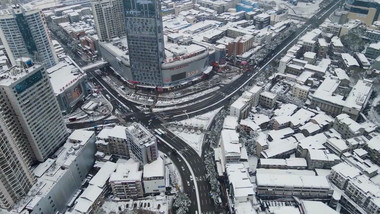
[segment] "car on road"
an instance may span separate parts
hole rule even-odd
[[[190,188],[190,183],[191,182],[187,181],[187,184]]]
[[[193,178],[190,174],[190,180],[193,181]]]
[[[182,171],[186,171],[185,170],[184,166],[181,167]]]

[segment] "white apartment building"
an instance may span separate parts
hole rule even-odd
[[[244,119],[247,117],[250,110],[251,106],[250,100],[248,98],[240,97],[230,106],[230,115],[238,118],[239,119]]]
[[[58,59],[53,48],[52,42],[49,35],[47,26],[45,22],[45,18],[43,14],[40,10],[34,9],[29,6],[14,5],[12,8],[0,11],[0,38],[3,43],[12,65],[16,65],[16,59],[23,57],[30,57],[35,61],[41,64],[44,64],[46,68],[54,66],[58,61]]]
[[[121,161],[117,163],[116,172],[112,173],[109,180],[114,196],[121,200],[130,199],[136,199],[143,196],[142,173],[139,169],[140,163],[133,160],[132,158],[127,161],[123,162]]]
[[[130,156],[144,165],[148,163],[150,163],[156,160],[159,156],[158,154],[157,141],[156,137],[146,128],[140,124],[138,123],[134,123],[128,127],[126,131],[127,139],[128,142],[130,147]]]
[[[124,9],[122,0],[92,0],[91,3],[93,13],[97,32],[100,41],[107,41],[112,39],[118,37],[125,35],[126,29],[125,31]]]
[[[241,153],[241,145],[239,141],[239,134],[234,130],[223,129],[221,133],[220,142],[222,161],[222,165],[224,169],[226,164],[227,163],[231,163],[238,162],[241,158],[242,154]]]
[[[55,98],[45,67],[34,63],[29,59],[23,59],[20,63],[22,67],[18,66],[10,70],[3,73],[0,82],[0,92],[4,101],[14,110],[5,113],[12,114],[18,121],[16,125],[8,128],[14,129],[26,135],[29,142],[29,146],[34,154],[33,159],[43,162],[65,142],[67,136],[67,132],[57,100]]]
[[[162,192],[165,192],[166,188],[166,176],[165,167],[163,159],[160,157],[154,161],[148,164],[144,165],[143,173],[143,177],[144,193],[147,194],[158,194]]]

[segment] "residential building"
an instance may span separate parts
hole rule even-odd
[[[380,139],[380,135],[373,137],[369,142],[368,140],[367,146],[366,144],[365,148],[368,152],[370,157],[376,164],[380,164],[380,143],[379,145]]]
[[[65,213],[68,207],[67,206],[76,195],[81,187],[89,172],[92,169],[95,162],[94,155],[96,151],[94,143],[95,141],[95,133],[92,131],[88,131],[79,129],[74,131],[68,138],[65,144],[50,158],[36,166],[33,170],[33,172],[36,178],[36,182],[26,196],[13,209],[18,213]]]
[[[269,14],[263,13],[262,14],[256,15],[254,18],[254,23],[256,28],[258,29],[262,29],[270,25],[270,20],[271,16]]]
[[[373,43],[368,46],[365,53],[365,56],[369,57],[367,58],[375,59],[380,56],[380,42],[376,42],[378,43]]]
[[[24,57],[29,57],[40,64],[43,64],[47,68],[54,66],[58,60],[53,48],[52,42],[48,32],[48,30],[43,13],[40,10],[31,8],[31,6],[22,6],[18,4],[9,9],[3,10],[0,13],[0,38],[4,45],[9,58],[12,65],[16,65],[16,59]]]
[[[333,184],[340,188],[341,189],[345,189],[347,186],[349,180],[351,180],[360,175],[360,170],[344,162],[343,162],[336,165],[331,168],[331,172],[329,177]]]
[[[250,100],[248,98],[240,97],[230,106],[230,115],[238,118],[239,119],[244,119],[247,117],[250,110],[251,106]]]
[[[222,158],[221,158],[223,169],[227,163],[231,163],[238,162],[241,158],[242,154],[241,153],[241,145],[239,141],[239,134],[234,130],[223,129],[221,133],[220,142],[221,152]]]
[[[231,56],[235,56],[244,54],[246,52],[252,48],[254,39],[256,37],[249,35],[243,35],[245,36],[240,36],[238,37],[232,42],[228,44],[228,55]]]
[[[144,192],[146,195],[153,194],[159,194],[166,191],[166,178],[167,180],[166,175],[165,165],[163,159],[159,156],[157,159],[150,163],[144,165],[143,174],[143,180]]]
[[[340,157],[335,154],[330,153],[328,150],[317,150],[310,149],[308,152],[306,159],[308,164],[308,169],[329,169],[337,164],[341,162]]]
[[[294,84],[292,87],[292,92],[293,96],[299,98],[301,100],[305,101],[307,100],[310,88],[309,86],[302,85],[298,84]]]
[[[263,90],[263,88],[255,85],[256,86],[254,86],[248,90],[252,95],[250,99],[251,99],[252,105],[254,107],[256,107],[259,103],[260,94]]]
[[[267,91],[263,92],[260,95],[259,101],[260,105],[266,108],[273,109],[275,105],[277,100],[277,95]]]
[[[331,76],[327,76],[325,79],[315,92],[311,95],[312,99],[312,103],[318,107],[323,111],[333,116],[336,116],[342,113],[342,112],[348,114],[352,119],[356,120],[360,113],[363,109],[367,103],[371,93],[372,93],[372,82],[365,80],[359,80],[355,86],[354,86],[349,94],[345,100],[344,96],[336,92],[338,88],[341,84],[341,81],[336,77]]]
[[[315,176],[310,173],[304,174],[288,173],[287,174],[288,170],[276,170],[276,172],[270,172],[274,169],[258,169],[256,176],[257,189],[257,193],[260,198],[271,198],[275,197],[279,198],[288,197],[297,197],[303,199],[311,198],[316,199],[330,199],[333,192],[329,183],[325,176]]]
[[[164,41],[161,8],[160,1],[156,0],[150,1],[142,1],[138,2],[130,1],[124,1],[125,21],[131,71],[133,80],[143,84],[157,86],[163,86],[162,69],[162,65],[165,56],[164,51]]]
[[[140,168],[140,163],[133,160],[132,158],[127,161],[121,161],[117,164],[116,171],[112,173],[109,179],[109,183],[110,183],[113,195],[117,198],[122,200],[131,199],[135,199],[143,197],[142,171],[138,169]]]
[[[355,121],[350,118],[349,115],[345,114],[339,114],[335,119],[333,126],[333,128],[341,134],[344,139],[346,139],[358,136],[363,134],[364,132],[364,128],[359,124]]]
[[[0,208],[5,209],[11,209],[22,197],[28,193],[35,181],[30,169],[31,158],[28,152],[28,141],[21,131],[21,126],[12,114],[13,110],[11,106],[6,104],[7,102],[2,101],[0,105],[1,112],[0,115],[0,159],[2,160],[0,164]],[[7,98],[1,93],[0,93],[1,101]],[[12,126],[18,126],[18,129],[12,128]],[[5,112],[9,112],[6,115]]]
[[[105,128],[101,130],[97,136],[96,146],[98,152],[102,152],[106,155],[115,155],[128,159],[130,158],[130,151],[129,147],[130,147],[128,140],[127,141],[126,130],[127,128],[123,126],[116,126],[112,128]]]
[[[157,144],[157,140],[155,136],[146,128],[140,124],[135,122],[126,129],[126,135],[128,143],[130,147],[130,156],[144,165],[153,162],[159,158]]]
[[[126,29],[125,23],[123,7],[123,0],[92,0],[91,3],[93,13],[97,32],[100,41],[107,41],[112,39],[118,37],[125,35],[125,27]]]
[[[4,105],[8,106],[12,111],[7,113],[13,113],[14,120],[17,120],[16,126],[12,126],[12,130],[26,136],[29,143],[29,150],[33,151],[32,159],[43,162],[61,146],[65,141],[67,136],[67,132],[59,106],[55,96],[45,67],[37,64],[33,64],[32,60],[24,58],[17,61],[21,65],[14,67],[10,70],[4,72],[0,84],[1,93]]]
[[[117,168],[117,163],[109,162],[109,161],[104,163],[94,177],[90,180],[88,185],[86,189],[79,196],[75,202],[75,206],[72,209],[72,213],[79,214],[93,213],[95,210],[103,204],[106,193],[107,194],[110,192],[109,179],[111,175]]]
[[[226,173],[228,177],[229,195],[231,195],[236,213],[243,213],[248,210],[250,214],[254,212],[252,208],[252,204],[255,198],[254,185],[249,176],[248,171],[242,163],[229,163],[226,167]]]
[[[259,160],[259,164],[260,168],[264,168],[285,169],[306,169],[308,165],[308,164],[305,158],[298,158],[278,159],[270,158],[272,159],[265,159],[263,158]]]

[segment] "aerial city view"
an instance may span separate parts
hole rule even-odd
[[[0,0],[0,214],[380,214],[380,0]]]

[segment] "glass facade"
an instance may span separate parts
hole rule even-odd
[[[163,86],[162,70],[161,67],[164,60],[164,45],[162,21],[160,1],[154,0],[124,0],[124,4],[126,25],[126,32],[127,36],[131,70],[133,80],[142,84],[158,86]]]

